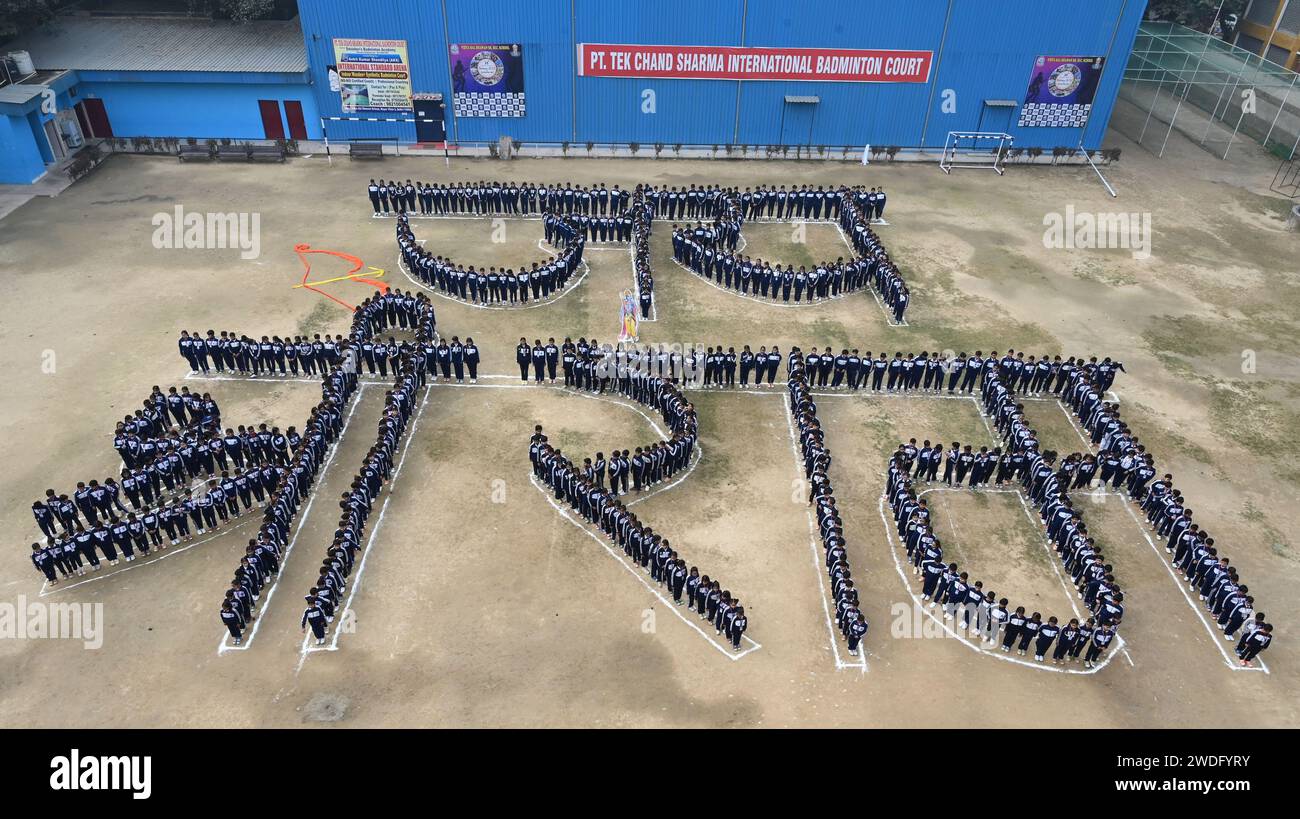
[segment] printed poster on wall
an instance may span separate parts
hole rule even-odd
[[[468,44],[454,43],[449,45],[449,55],[455,116],[461,117],[522,117],[526,114],[522,48],[521,44]]]
[[[341,110],[347,114],[371,112],[410,112],[412,108],[410,70],[406,40],[383,40],[334,38],[333,44],[342,101]]]
[[[1089,117],[1104,63],[1105,57],[1051,56],[1044,55],[1037,58],[1020,113],[1019,122],[1020,127],[1082,127]]]

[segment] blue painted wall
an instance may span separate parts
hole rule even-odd
[[[180,82],[177,74],[161,75],[167,82],[145,82],[98,78],[103,72],[82,72],[82,81],[78,88],[78,97],[102,99],[115,137],[173,137],[263,139],[265,135],[258,105],[258,99],[301,101],[309,138],[319,138],[320,130],[315,98],[310,86],[302,82],[296,84],[256,82]],[[283,107],[281,103],[282,124],[288,136],[288,123],[283,121]]]
[[[524,49],[528,116],[518,119],[448,118],[448,131],[460,142],[491,141],[505,134],[525,142],[711,144],[768,144],[941,146],[949,130],[977,130],[986,99],[1022,100],[1036,56],[1043,54],[1110,55],[1084,141],[1086,148],[1099,147],[1146,0],[1000,0],[873,0],[869,2],[762,0],[660,0],[650,3],[615,0],[501,0],[489,5],[452,0],[374,0],[363,5],[341,0],[301,0],[299,5],[318,106],[323,115],[340,115],[339,95],[328,90],[324,66],[333,62],[332,37],[407,39],[415,91],[450,93],[447,42],[522,42]],[[584,42],[925,49],[936,53],[930,83],[884,84],[622,79],[575,77],[575,44]],[[1020,146],[1078,145],[1080,129],[1017,128],[1013,114],[1009,131]],[[413,140],[412,125],[331,124],[331,138],[388,135]],[[820,97],[815,107],[784,103],[785,95]],[[954,92],[958,108],[952,114],[942,111],[945,89]],[[641,111],[646,89],[655,92],[655,113]]]
[[[0,116],[0,183],[11,184],[29,184],[39,178],[45,171],[45,164],[25,114]]]

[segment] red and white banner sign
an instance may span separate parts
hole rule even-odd
[[[837,82],[919,83],[928,82],[933,51],[820,48],[770,48],[715,46],[620,45],[582,43],[578,45],[578,75],[590,77],[617,77],[731,80],[783,80]]]

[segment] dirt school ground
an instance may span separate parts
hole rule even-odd
[[[624,160],[455,160],[409,157],[369,164],[304,157],[280,166],[180,165],[173,159],[118,156],[55,199],[36,199],[0,221],[0,264],[9,308],[0,329],[0,450],[1,602],[102,602],[106,633],[97,651],[71,640],[0,639],[0,723],[9,726],[1056,726],[1298,726],[1297,634],[1300,398],[1300,235],[1283,229],[1284,203],[1266,192],[1275,163],[1243,148],[1229,164],[1176,137],[1162,160],[1113,133],[1124,159],[1105,171],[1121,195],[1112,201],[1089,170],[1011,168],[1005,177],[974,171],[945,176],[933,166]],[[433,388],[409,438],[409,448],[350,605],[353,626],[325,651],[304,652],[298,625],[302,597],[335,527],[334,503],[373,440],[384,387],[365,386],[247,650],[218,652],[223,633],[216,610],[251,524],[194,547],[46,595],[26,553],[35,533],[29,505],[46,490],[113,474],[112,424],[157,386],[190,385],[213,393],[229,421],[301,425],[320,390],[312,381],[189,381],[174,341],[179,329],[289,334],[346,330],[346,310],[303,288],[295,244],[356,255],[403,289],[391,222],[371,219],[364,186],[370,177],[673,184],[883,184],[891,196],[882,235],[913,289],[907,327],[892,327],[869,293],[798,310],[761,304],[713,288],[672,264],[667,225],[657,223],[653,239],[658,321],[643,325],[643,341],[893,351],[1022,349],[1035,354],[1111,355],[1126,364],[1115,386],[1126,418],[1182,487],[1278,629],[1266,673],[1234,670],[1120,500],[1100,497],[1084,511],[1129,591],[1124,650],[1096,675],[1062,674],[997,660],[916,620],[878,508],[886,454],[907,437],[987,443],[988,431],[972,401],[829,396],[819,400],[854,567],[872,625],[864,663],[831,638],[782,390],[697,394],[703,458],[683,482],[635,507],[694,564],[723,578],[751,614],[751,649],[736,660],[659,598],[595,538],[561,516],[529,481],[526,442],[535,422],[573,454],[637,446],[657,437],[645,414],[626,404],[518,385],[512,350],[517,338],[614,337],[620,291],[632,282],[625,249],[590,249],[588,277],[555,304],[528,310],[483,310],[435,298],[440,332],[476,338],[490,376],[475,386]],[[934,493],[940,529],[956,560],[1017,602],[1064,615],[1071,605],[1048,553],[1014,495]],[[506,222],[501,243],[487,221],[416,221],[416,236],[465,263],[515,266],[541,257],[539,222]],[[242,260],[238,250],[155,249],[153,215],[185,211],[260,213],[260,258]],[[1044,214],[1076,210],[1151,214],[1152,254],[1044,247]],[[797,263],[847,252],[833,228],[810,226],[801,244],[788,224],[747,229],[748,254]],[[1029,407],[1046,446],[1069,453],[1085,446],[1056,403]],[[322,288],[353,304],[367,289],[345,280]],[[346,264],[315,255],[313,277],[343,276]]]

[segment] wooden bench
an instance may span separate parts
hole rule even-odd
[[[177,155],[179,161],[183,162],[191,159],[210,160],[213,158],[211,148],[205,144],[201,144],[189,145],[187,144],[179,146]]]
[[[373,142],[353,141],[349,143],[349,155],[351,159],[364,158],[383,158],[383,145],[379,142]]]
[[[285,153],[284,149],[277,145],[252,145],[248,147],[248,159],[251,161],[276,161],[281,162],[285,161]]]
[[[248,146],[238,145],[224,145],[218,147],[216,157],[220,160],[224,161],[229,160],[240,160],[247,161],[249,158],[249,150]]]

